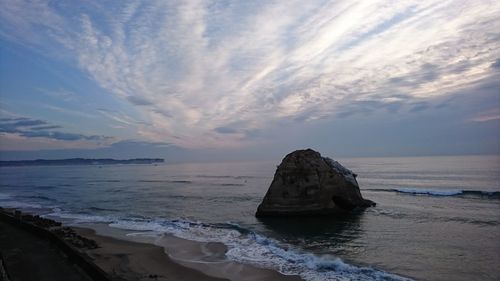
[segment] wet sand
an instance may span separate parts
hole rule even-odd
[[[163,248],[151,244],[134,242],[122,240],[96,234],[94,230],[85,228],[74,228],[78,234],[93,240],[97,242],[100,248],[85,251],[96,264],[113,277],[125,280],[138,281],[152,280],[159,281],[173,280],[188,281],[204,280],[208,281],[229,280],[220,278],[211,277],[201,272],[186,267],[172,261],[165,253]]]
[[[290,276],[284,275],[276,271],[257,267],[232,261],[226,259],[225,255],[227,248],[224,244],[211,242],[206,243],[202,242],[197,242],[178,238],[171,235],[166,235],[156,242],[162,246],[165,247],[166,251],[173,260],[188,267],[199,270],[213,276],[222,277],[237,281],[251,281],[255,280],[264,281],[298,281],[303,280],[297,276]]]
[[[225,258],[226,246],[221,243],[204,243],[187,240],[168,235],[158,239],[142,239],[150,243],[141,243],[132,241],[121,232],[114,232],[114,236],[120,239],[100,234],[110,229],[101,225],[98,229],[98,234],[91,228],[74,228],[80,235],[96,241],[101,247],[93,250],[87,250],[87,254],[92,257],[97,265],[110,274],[129,280],[221,280],[244,281],[256,280],[263,281],[298,281],[303,280],[297,276],[287,276],[273,270],[259,268],[254,266],[230,261]],[[157,245],[150,244],[154,241]]]

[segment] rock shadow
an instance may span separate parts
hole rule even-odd
[[[349,212],[334,214],[328,216],[314,217],[284,217],[258,218],[266,230],[270,231],[286,240],[305,240],[318,241],[329,240],[335,244],[347,242],[357,238],[362,234],[363,230],[362,226],[363,222],[363,211],[357,211],[355,212]]]

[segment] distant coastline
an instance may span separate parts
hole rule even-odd
[[[105,158],[107,159],[98,159],[76,158],[71,158],[69,159],[57,159],[51,160],[45,159],[27,160],[5,161],[0,161],[0,166],[35,166],[58,165],[105,165],[128,164],[148,164],[163,163],[165,159],[157,158],[140,158],[121,160]]]

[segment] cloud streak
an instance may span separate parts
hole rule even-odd
[[[364,114],[379,110],[394,112],[419,112],[427,109],[429,100],[452,93],[492,75],[497,70],[500,53],[500,5],[498,1],[441,1],[296,1],[223,3],[219,1],[184,1],[180,3],[170,1],[88,2],[77,7],[61,3],[2,1],[0,35],[10,40],[48,50],[55,45],[63,46],[67,56],[107,91],[125,100],[140,113],[144,123],[115,116],[115,120],[123,125],[135,125],[145,140],[166,142],[185,147],[217,147],[238,146],[255,140],[244,133],[276,128],[284,119],[305,122],[332,117],[348,118],[354,114]]]
[[[81,140],[94,141],[104,141],[110,139],[110,137],[93,135],[88,135],[64,132],[53,130],[62,128],[61,126],[55,125],[50,125],[45,121],[36,119],[32,119],[24,117],[17,117],[15,118],[4,118],[0,119],[0,134],[15,134],[15,135],[27,138],[42,138],[65,141],[77,141]]]

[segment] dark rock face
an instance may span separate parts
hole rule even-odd
[[[354,173],[337,162],[329,158],[323,157],[317,152],[311,149],[294,151],[286,156],[276,170],[273,180],[262,202],[258,207],[256,217],[326,215],[344,211],[373,206],[376,204],[369,200],[363,199]]]

